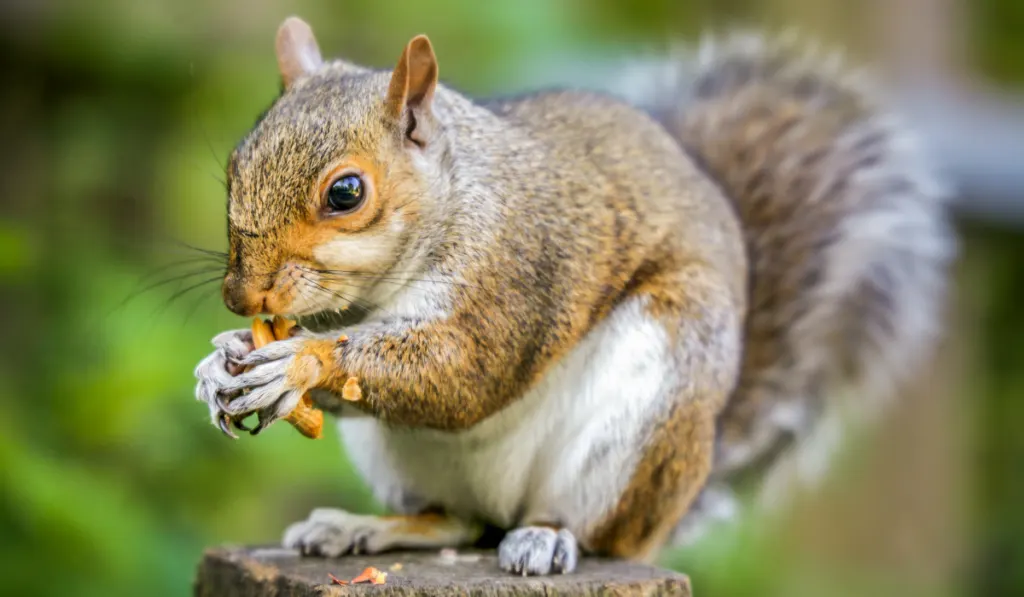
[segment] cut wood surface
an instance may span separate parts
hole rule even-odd
[[[300,557],[296,551],[274,547],[225,547],[208,550],[199,566],[194,588],[196,597],[295,597],[367,594],[397,596],[448,596],[461,595],[482,597],[544,595],[549,597],[572,596],[649,596],[664,595],[691,597],[689,578],[682,574],[632,562],[583,558],[575,573],[546,577],[524,577],[512,576],[499,570],[494,551],[460,552],[454,557],[436,551],[398,552],[367,556],[349,556],[333,559],[313,557]],[[331,585],[330,573],[340,579],[350,580],[371,565],[387,573],[386,585]]]

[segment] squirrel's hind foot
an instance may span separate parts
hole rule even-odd
[[[557,530],[549,527],[532,526],[515,529],[507,534],[498,547],[498,555],[499,565],[504,571],[525,576],[532,575],[543,575],[572,572],[576,567],[578,560],[578,549],[576,539],[568,529]]]
[[[426,548],[457,547],[474,541],[482,530],[476,525],[443,515],[429,514],[402,516],[383,516],[359,515],[336,509],[323,508],[314,510],[306,520],[293,524],[286,530],[283,541],[284,547],[298,549],[303,555],[312,556],[338,557],[343,555],[372,554],[399,548]]]

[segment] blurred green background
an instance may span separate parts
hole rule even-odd
[[[538,78],[538,65],[557,70],[550,57],[615,58],[633,50],[659,49],[670,36],[692,39],[704,28],[732,22],[798,24],[867,48],[845,3],[808,1],[636,2],[482,2],[91,0],[3,2],[0,41],[3,85],[0,94],[0,304],[4,329],[0,358],[0,595],[186,595],[204,547],[222,543],[276,542],[284,526],[322,505],[368,512],[377,508],[341,453],[332,429],[323,441],[307,441],[282,424],[257,439],[227,440],[208,424],[206,409],[194,400],[192,370],[217,332],[247,324],[220,305],[216,283],[186,291],[207,264],[197,260],[163,272],[182,279],[140,294],[162,266],[197,255],[180,244],[224,249],[223,165],[229,150],[274,98],[279,85],[273,51],[273,35],[282,17],[297,13],[312,23],[325,54],[389,67],[412,34],[427,32],[436,46],[443,78],[471,94],[518,91]],[[963,246],[951,347],[927,389],[874,438],[839,461],[835,481],[778,518],[746,520],[687,550],[668,552],[662,562],[690,573],[698,595],[1024,595],[1024,394],[1024,316],[1013,306],[1024,293],[1024,235],[1013,227],[962,221]],[[1017,0],[978,0],[961,3],[962,68],[987,84],[1010,89],[1024,79],[1024,6]]]

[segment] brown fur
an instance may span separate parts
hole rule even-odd
[[[675,405],[655,431],[650,441],[644,448],[643,455],[617,505],[607,518],[584,542],[585,547],[593,552],[634,559],[649,559],[674,528],[701,488],[711,469],[714,432],[714,408],[708,403],[683,403]]]
[[[525,213],[503,206],[513,228],[500,231],[497,240],[461,238],[476,251],[475,263],[460,263],[463,283],[452,288],[453,315],[445,320],[406,325],[392,332],[388,323],[357,328],[341,351],[338,363],[360,378],[365,400],[359,405],[392,422],[449,429],[465,429],[496,412],[529,387],[612,308],[630,294],[628,285],[646,283],[653,293],[655,284],[643,278],[653,265],[668,269],[685,256],[705,266],[704,275],[719,278],[730,271],[731,302],[743,305],[742,249],[726,204],[704,199],[714,188],[682,166],[686,158],[653,122],[610,99],[579,96],[580,106],[560,94],[492,108],[513,122],[546,121],[559,125],[534,135],[547,142],[533,150],[555,152],[542,161],[574,164],[558,171],[539,169],[498,154],[493,160],[497,169],[523,169],[522,174],[502,173],[501,186],[516,198],[538,196],[529,184],[546,190],[553,202],[525,206]],[[559,127],[576,128],[585,121],[620,136],[619,144],[589,148],[584,138],[577,142],[559,137]],[[655,305],[664,310],[675,309],[692,292],[687,286],[661,284]],[[576,235],[573,227],[558,229],[524,224],[524,217],[537,222],[570,218],[587,226],[588,235]],[[722,245],[706,242],[706,236],[724,231],[734,241]],[[559,190],[563,188],[588,188],[589,200]],[[643,158],[648,163],[644,172],[627,166]],[[556,259],[547,250],[556,245],[567,254]],[[641,157],[660,144],[662,157]],[[324,387],[338,393],[343,387],[329,383]],[[680,197],[674,204],[659,198]],[[667,276],[684,274],[666,271],[658,275]]]
[[[640,462],[614,510],[581,542],[600,553],[643,558],[659,545],[696,497],[713,468],[717,422],[725,442],[748,440],[753,421],[765,419],[763,402],[813,393],[825,369],[813,348],[837,337],[829,316],[848,322],[863,312],[853,294],[874,292],[873,308],[890,298],[864,279],[834,296],[818,293],[822,278],[846,273],[822,257],[852,213],[870,209],[875,196],[865,191],[846,195],[857,167],[833,156],[838,136],[862,124],[868,113],[857,97],[837,92],[822,110],[795,91],[751,84],[737,91],[709,80],[691,110],[680,114],[676,103],[653,111],[660,121],[618,100],[590,93],[552,92],[479,104],[437,83],[437,64],[429,41],[419,36],[409,43],[392,73],[373,71],[338,61],[306,73],[287,60],[287,89],[232,155],[228,171],[230,259],[224,298],[231,308],[306,315],[393,297],[395,277],[431,275],[419,313],[362,307],[371,314],[345,330],[344,342],[309,338],[288,373],[290,383],[342,393],[349,378],[357,377],[363,399],[350,403],[393,425],[455,432],[471,428],[522,396],[617,306],[639,300],[671,336],[672,359],[685,383],[666,401],[664,419],[636,449]],[[365,208],[350,216],[334,217],[323,210],[323,190],[339,167],[355,164],[374,189]],[[796,374],[794,387],[764,389],[766,373]],[[838,353],[860,355],[867,340],[850,331]],[[361,238],[364,257],[330,249]],[[801,327],[801,315],[811,308],[829,317]],[[743,112],[722,114],[723,105],[746,98]],[[738,332],[745,321],[747,345],[741,348]],[[789,157],[801,158],[796,168],[781,168]],[[742,391],[728,401],[739,379]]]
[[[584,546],[596,552],[637,559],[649,557],[673,529],[699,492],[712,468],[716,417],[732,391],[734,369],[719,367],[719,355],[710,350],[708,355],[683,354],[677,368],[688,372],[688,383],[681,389],[663,418],[653,429],[649,441],[641,447],[641,458],[616,506],[603,523],[584,539]],[[674,336],[673,346],[715,346],[719,342],[716,337],[725,332],[713,324],[718,318],[708,311],[708,306],[727,300],[723,291],[708,274],[708,267],[699,261],[675,263],[679,259],[666,259],[659,262],[669,266],[668,272],[651,269],[640,273],[632,289],[634,295],[648,299],[648,312],[661,321]]]

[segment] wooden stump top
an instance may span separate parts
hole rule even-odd
[[[649,596],[664,595],[692,597],[688,577],[678,573],[631,562],[583,558],[575,573],[546,577],[520,577],[508,575],[498,568],[494,552],[464,551],[455,556],[434,551],[398,552],[369,556],[346,556],[334,559],[298,556],[297,551],[275,547],[226,547],[207,550],[199,567],[194,589],[196,597],[294,597],[368,594],[394,596],[446,596],[461,595],[485,597],[539,595],[550,597],[573,596]],[[370,565],[388,573],[385,585],[362,584],[345,586],[332,585],[328,572],[343,580],[352,579]]]

